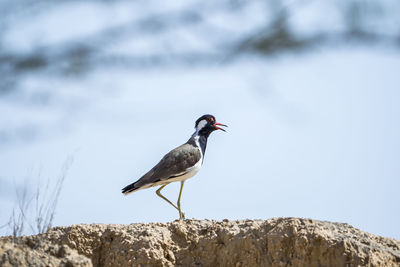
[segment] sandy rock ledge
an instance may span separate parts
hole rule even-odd
[[[295,218],[277,218],[266,220],[220,221],[198,220],[188,220],[181,222],[117,225],[95,224],[53,228],[47,234],[20,237],[15,244],[10,237],[0,237],[0,266],[108,266],[112,267],[123,266],[250,266],[400,266],[400,242],[394,239],[380,237],[359,230],[347,224]]]

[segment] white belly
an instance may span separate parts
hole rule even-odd
[[[188,169],[184,175],[168,179],[160,181],[157,182],[152,184],[151,187],[165,184],[178,181],[184,181],[194,176],[200,169],[202,164],[202,160],[199,160],[194,166]]]

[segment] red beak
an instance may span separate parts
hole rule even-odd
[[[229,126],[216,122],[214,125],[215,129],[224,131],[225,133],[226,131],[226,130],[219,127],[217,126],[222,126],[227,127]]]

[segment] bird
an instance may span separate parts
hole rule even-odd
[[[157,195],[178,210],[179,214],[179,220],[185,220],[185,215],[181,209],[181,198],[184,182],[195,175],[200,169],[202,165],[209,135],[216,130],[227,131],[219,126],[226,127],[228,126],[224,124],[218,123],[213,115],[207,114],[197,119],[195,123],[195,131],[187,142],[167,153],[154,167],[135,182],[128,185],[122,189],[122,193],[126,195],[139,190],[157,186],[161,186],[156,191]],[[170,183],[179,181],[181,182],[177,205],[174,204],[164,196],[161,194],[161,190]]]

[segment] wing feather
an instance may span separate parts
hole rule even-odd
[[[160,161],[160,162],[138,180],[134,184],[137,189],[146,185],[165,180],[185,174],[187,171],[187,169],[195,165],[201,158],[201,153],[198,148],[191,144],[185,143],[166,154]]]

